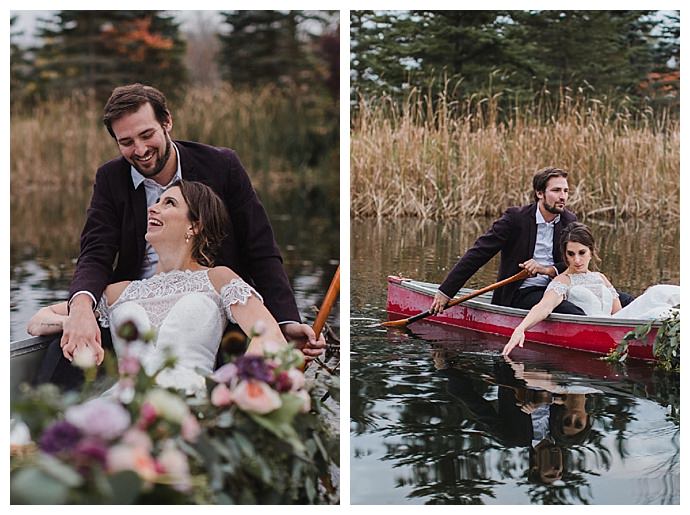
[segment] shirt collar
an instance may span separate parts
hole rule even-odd
[[[552,224],[554,225],[560,221],[560,214],[556,215],[556,217],[550,222],[546,222],[540,210],[538,205],[537,204],[536,215],[535,213],[536,220],[536,224]]]
[[[170,184],[177,180],[182,179],[181,170],[181,165],[179,157],[179,152],[174,142],[171,141],[172,145],[174,149],[177,160],[177,167],[176,172],[170,182],[166,186],[162,186],[156,182],[152,179],[148,179],[136,170],[137,169],[133,166],[130,167],[131,176],[135,191],[141,183],[147,180],[150,182],[155,183],[158,187],[163,188],[167,187]]]

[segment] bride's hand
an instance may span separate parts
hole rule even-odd
[[[523,347],[525,339],[525,335],[523,330],[519,328],[516,328],[511,336],[510,340],[505,346],[502,352],[502,356],[508,356],[515,346]]]

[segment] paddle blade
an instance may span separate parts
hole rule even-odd
[[[401,319],[399,320],[394,320],[383,322],[381,324],[382,326],[387,327],[404,327],[409,323],[409,319]]]

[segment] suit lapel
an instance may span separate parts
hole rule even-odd
[[[537,206],[535,202],[528,212],[528,216],[526,221],[528,225],[529,244],[528,249],[530,258],[534,256],[534,254],[536,243],[537,226],[536,223],[536,212]]]
[[[136,190],[134,188],[129,177],[130,185],[129,184],[130,197],[130,204],[132,208],[136,232],[137,256],[143,256],[145,252],[145,241],[144,237],[147,229],[147,206],[145,188],[142,182]]]
[[[197,172],[197,168],[195,165],[195,161],[190,155],[187,150],[179,141],[175,141],[176,148],[178,149],[182,179],[190,181],[194,181],[199,179]]]

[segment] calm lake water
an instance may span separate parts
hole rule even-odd
[[[506,339],[419,321],[405,330],[379,328],[377,323],[386,319],[386,275],[395,274],[439,283],[461,255],[488,226],[492,220],[446,223],[401,220],[381,222],[366,220],[351,223],[351,503],[362,504],[679,504],[680,500],[680,387],[678,374],[665,373],[641,362],[613,366],[588,354],[528,344],[508,361],[499,356]],[[679,226],[659,227],[655,221],[624,222],[618,226],[589,222],[600,244],[601,268],[616,286],[637,296],[649,285],[663,282],[679,284]],[[493,260],[469,281],[468,287],[480,287],[495,282],[497,260]],[[531,440],[532,417],[551,438],[539,445]]]
[[[12,196],[11,213],[10,335],[12,341],[28,337],[25,328],[30,317],[41,307],[54,302],[65,300],[79,248],[79,237],[90,192],[89,188],[88,193],[72,192],[59,194],[46,192]],[[314,320],[313,306],[320,306],[338,264],[339,256],[338,202],[323,202],[318,195],[311,199],[292,194],[286,194],[278,198],[262,198],[268,212],[301,313],[305,319]],[[333,307],[329,322],[337,332],[339,325],[339,303]]]

